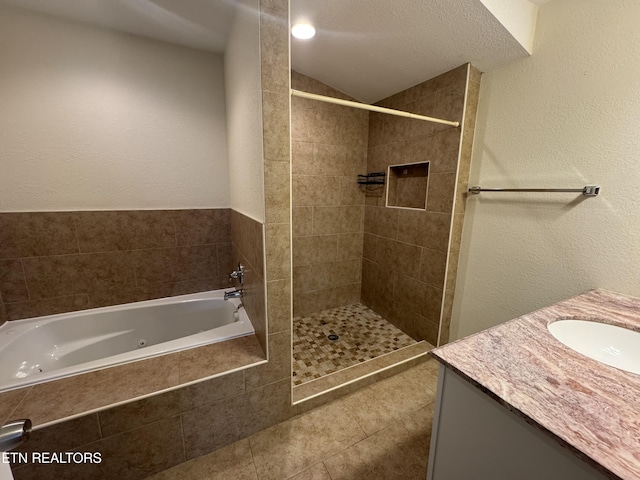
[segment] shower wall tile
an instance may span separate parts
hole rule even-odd
[[[369,303],[373,305],[387,304],[390,306],[393,299],[393,274],[382,268],[379,264],[367,259],[363,259],[362,282],[362,295],[364,303]]]
[[[291,246],[290,225],[288,224],[269,224],[265,226],[266,258],[266,276],[271,280],[285,279],[290,277],[291,271]]]
[[[464,82],[462,90],[457,85],[437,90],[436,95],[436,99],[434,109],[434,116],[445,120],[462,122],[462,120],[464,105]],[[452,128],[442,124],[434,124],[434,131],[440,131]]]
[[[269,322],[269,332],[276,333],[283,331],[291,331],[291,279],[283,279],[281,280],[272,280],[267,283],[267,311]]]
[[[380,237],[376,235],[368,233],[364,233],[363,238],[363,258],[378,263],[378,242]]]
[[[360,293],[361,285],[359,281],[358,283],[330,287],[326,289],[314,290],[306,292],[302,292],[296,295],[296,315],[305,316],[323,310],[330,309],[334,305],[347,305],[360,302]]]
[[[0,290],[5,306],[5,316],[11,320],[131,302],[225,287],[231,256],[230,209],[185,210],[5,213],[0,214],[0,254],[15,258],[0,260]]]
[[[316,159],[323,169],[322,173],[326,175],[333,175],[337,174],[345,176],[351,176],[364,173],[366,166],[366,150],[359,146],[348,145],[316,144]]]
[[[319,206],[336,205],[340,204],[340,189],[336,185],[339,177],[314,175],[315,176],[305,175],[294,175],[292,179],[293,202],[293,206]]]
[[[454,197],[453,193],[455,188],[456,180],[456,173],[429,173],[429,185],[427,197],[426,210],[432,212],[449,213],[453,210]]]
[[[288,52],[288,23],[282,22],[281,18],[288,18],[288,9],[284,3],[262,1],[260,7],[263,13],[260,17],[260,41],[261,63],[261,80],[263,90],[280,93],[289,94],[289,66],[288,55],[283,55],[283,52]]]
[[[443,252],[447,252],[451,222],[451,214],[431,212],[426,212],[424,217],[425,233],[422,243],[424,247]]]
[[[457,191],[454,207],[453,221],[451,233],[452,237],[447,272],[447,278],[445,287],[440,337],[440,344],[446,344],[449,340],[451,317],[456,284],[458,260],[463,226],[465,206],[467,195],[468,181],[476,119],[480,85],[481,72],[470,65],[469,76],[470,80],[467,89],[464,125],[461,142],[460,167],[458,178]]]
[[[292,156],[293,174],[292,178],[294,278],[293,282],[294,308],[295,315],[352,303],[359,299],[352,292],[359,290],[361,265],[344,264],[343,260],[361,260],[365,197],[364,192],[357,184],[357,175],[366,172],[369,113],[356,109],[293,97],[292,102]],[[353,100],[335,89],[296,72],[291,72],[292,88],[327,96]]]
[[[313,142],[296,141],[292,141],[292,174],[297,175],[319,175],[323,173],[323,169],[321,163],[316,160],[316,146]]]
[[[292,233],[293,237],[302,236],[308,236],[313,234],[313,207],[294,207],[292,209]]]
[[[312,235],[318,235],[348,233],[357,233],[363,231],[364,210],[364,206],[352,206],[350,207],[338,206],[314,207],[312,213]]]
[[[344,206],[365,205],[365,198],[359,185],[354,180],[354,175],[349,176],[333,177],[337,183],[339,192],[338,199],[339,204]],[[336,189],[336,185],[334,184],[332,189]]]
[[[76,233],[72,213],[66,212],[28,212],[26,213],[0,213],[0,258],[15,258],[48,255],[79,253]]]
[[[335,262],[338,257],[338,235],[319,235],[321,236],[303,237],[293,237],[293,264],[294,268],[299,266],[310,265],[316,263]]]
[[[348,233],[346,234],[339,234],[337,237],[337,256],[338,260],[354,259],[358,259],[362,258],[363,252],[364,233]]]
[[[275,93],[263,90],[262,98],[263,118],[268,121],[263,121],[263,154],[265,160],[269,161],[290,162],[289,115],[289,93]]]
[[[435,133],[420,143],[415,144],[415,148],[424,148],[424,152],[430,162],[430,172],[435,173],[455,173],[458,168],[460,133],[459,129],[450,128]]]
[[[365,232],[370,233],[392,239],[398,238],[400,213],[408,210],[403,210],[391,208],[368,206],[365,207]]]
[[[263,102],[262,114],[263,134],[265,205],[264,246],[261,259],[264,263],[263,277],[263,310],[266,300],[271,303],[263,316],[269,319],[268,336],[265,323],[263,350],[267,352],[268,363],[246,370],[244,376],[246,393],[233,399],[231,404],[224,407],[228,413],[214,423],[221,421],[223,425],[216,434],[224,432],[222,443],[213,436],[218,446],[247,436],[293,414],[291,403],[291,286],[292,252],[291,197],[293,188],[291,175],[292,105],[290,92],[289,17],[289,0],[260,0],[261,45],[263,52],[261,56],[263,79]],[[194,420],[198,426],[200,418],[183,415],[185,429],[185,446],[188,458],[199,454],[207,444],[208,438],[204,438],[202,443],[193,441],[187,432],[190,419]],[[270,164],[279,161],[279,166]]]
[[[378,242],[377,253],[377,260],[384,269],[402,272],[406,275],[414,278],[418,277],[420,264],[417,261],[421,254],[422,249],[418,246],[389,239],[384,237],[380,237]]]
[[[420,271],[419,280],[429,285],[436,287],[442,287],[444,284],[447,258],[447,254],[426,248],[423,248],[420,263]]]
[[[450,252],[459,250],[459,235],[456,225],[461,224],[463,211],[460,201],[465,198],[460,190],[466,187],[469,167],[470,148],[473,138],[470,116],[475,117],[478,85],[470,86],[466,95],[468,70],[473,67],[464,65],[451,71],[381,101],[379,105],[459,122],[465,122],[462,128],[397,118],[374,113],[370,114],[367,172],[386,171],[389,165],[429,161],[429,171],[426,205],[423,210],[385,208],[384,188],[379,195],[366,197],[365,223],[363,245],[362,301],[416,339],[425,339],[432,343],[437,341],[445,288],[445,270],[448,278],[455,268],[449,260]],[[473,71],[472,78],[480,77]],[[459,171],[468,172],[459,176]]]
[[[231,217],[231,227],[233,244],[246,258],[255,270],[257,275],[264,279],[264,246],[263,225],[259,222],[239,212],[232,210]]]
[[[267,223],[288,223],[290,212],[290,198],[291,194],[290,183],[290,162],[275,162],[267,161],[264,165],[265,199],[265,219]]]
[[[328,289],[337,286],[358,283],[361,281],[361,263],[360,259],[355,259],[346,261],[316,264],[311,268],[304,266],[294,267],[293,274],[293,283],[294,291],[308,292]]]

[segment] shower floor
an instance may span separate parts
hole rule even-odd
[[[318,312],[304,317],[293,317],[293,384],[300,385],[318,378],[414,344],[417,342],[367,307],[359,303]],[[339,335],[339,340],[329,340],[328,335]]]

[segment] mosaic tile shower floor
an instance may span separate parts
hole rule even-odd
[[[293,385],[299,385],[357,364],[414,344],[417,342],[367,307],[361,304],[350,305],[322,311],[303,317],[294,317],[293,348]],[[339,340],[329,340],[328,335],[339,335]]]

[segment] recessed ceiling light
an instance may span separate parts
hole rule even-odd
[[[312,25],[305,23],[300,23],[292,26],[291,31],[292,35],[296,38],[305,40],[314,37],[316,33],[316,29]]]

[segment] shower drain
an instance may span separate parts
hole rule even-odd
[[[329,334],[327,338],[332,341],[335,341],[339,339],[340,338],[339,335],[335,334]]]

